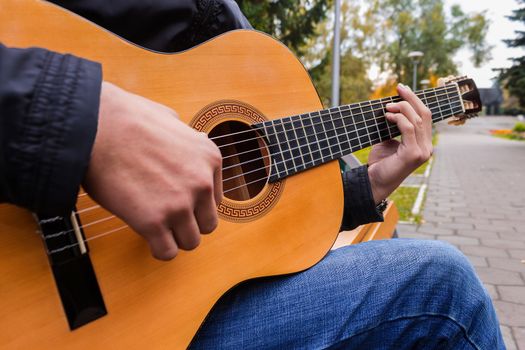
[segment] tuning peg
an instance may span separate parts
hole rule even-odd
[[[449,125],[458,126],[464,125],[466,121],[465,119],[455,119],[448,121],[448,123]]]

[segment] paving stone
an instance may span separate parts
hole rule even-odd
[[[473,266],[478,267],[487,267],[489,266],[486,258],[482,257],[467,255],[467,257]]]
[[[422,234],[458,245],[471,261],[495,302],[498,315],[502,325],[502,330],[508,349],[525,349],[525,305],[523,288],[525,288],[525,265],[520,262],[525,259],[525,182],[522,177],[525,172],[525,143],[513,142],[492,137],[487,133],[491,129],[511,128],[515,123],[515,119],[506,117],[483,117],[472,120],[460,129],[441,124],[437,125],[440,135],[440,142],[436,149],[436,155],[430,178],[428,180],[427,204],[423,213],[425,222],[412,235]]]
[[[488,267],[476,267],[476,270],[481,280],[485,283],[500,285],[517,285],[521,286],[525,285],[525,283],[521,277],[519,273],[515,272],[509,271]]]
[[[516,240],[524,241],[525,243],[525,233],[523,232],[498,232],[498,234],[501,239]]]
[[[401,238],[419,239],[430,240],[435,240],[436,238],[436,236],[434,235],[430,235],[418,233],[400,233],[399,236]]]
[[[470,217],[458,216],[453,219],[455,223],[464,223],[471,224],[486,225],[490,224],[490,221],[487,219],[482,219],[475,217]]]
[[[466,254],[470,255],[486,257],[507,257],[509,256],[506,250],[498,248],[487,247],[481,246],[466,246],[462,247],[462,249]]]
[[[404,233],[413,233],[417,232],[418,228],[418,225],[410,224],[398,224],[397,226],[397,230],[399,234]]]
[[[480,244],[479,239],[470,237],[454,236],[446,236],[438,235],[437,238],[439,240],[443,240],[457,246],[470,245],[478,245]]]
[[[525,315],[525,305],[518,304],[495,300],[494,303],[500,323],[508,326],[517,327],[525,327],[525,317],[522,316]]]
[[[484,238],[492,238],[494,239],[499,238],[498,233],[493,231],[477,230],[462,230],[458,233],[463,236],[473,237]]]
[[[525,328],[515,327],[513,327],[512,330],[513,334],[519,350],[525,350]]]
[[[525,248],[525,242],[513,240],[499,239],[481,239],[481,244],[487,246],[497,248],[507,248],[511,249],[520,248]]]
[[[525,273],[525,263],[522,263],[521,260],[508,258],[498,258],[490,257],[492,258],[488,258],[488,260],[489,266],[500,269],[510,271]]]
[[[501,300],[511,302],[517,303],[525,305],[525,286],[498,286],[497,289],[499,293]]]
[[[500,298],[497,290],[495,286],[491,284],[488,284],[484,283],[484,286],[487,291],[489,294],[492,300],[499,300]]]
[[[510,222],[508,222],[504,224],[496,224],[492,223],[488,224],[474,224],[475,228],[477,229],[481,229],[489,231],[494,231],[496,232],[504,230],[513,231],[518,231],[517,228],[517,224],[514,224]]]
[[[434,227],[430,225],[424,225],[418,230],[418,234],[419,233],[430,235],[454,235],[455,231],[451,229],[446,229],[438,227]]]
[[[521,249],[509,249],[508,251],[511,257],[516,259],[525,260],[525,250]]]
[[[500,328],[503,338],[507,350],[519,350],[514,339],[512,330],[510,327],[506,326],[500,326]]]

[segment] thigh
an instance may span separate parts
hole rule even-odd
[[[428,349],[431,341],[440,347],[447,344],[454,347],[492,348],[500,338],[496,317],[488,296],[465,257],[449,245],[438,241],[397,240],[370,242],[342,248],[331,252],[314,267],[297,274],[248,281],[228,292],[216,305],[192,343],[192,348],[214,349],[307,348],[364,348],[408,348],[425,343]],[[489,327],[496,328],[487,333]]]

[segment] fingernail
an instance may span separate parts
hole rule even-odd
[[[394,103],[388,103],[387,102],[386,107],[390,107],[394,106]]]
[[[404,84],[400,83],[398,83],[398,87],[404,90],[406,89],[406,86]]]

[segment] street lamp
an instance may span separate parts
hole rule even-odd
[[[408,57],[412,60],[414,66],[413,73],[413,91],[416,91],[417,85],[417,67],[421,59],[424,55],[424,53],[420,51],[413,51],[408,53]]]
[[[339,106],[340,98],[340,40],[341,25],[340,21],[341,11],[341,0],[335,0],[334,9],[334,34],[333,49],[332,72],[332,99],[331,103],[332,107]]]

